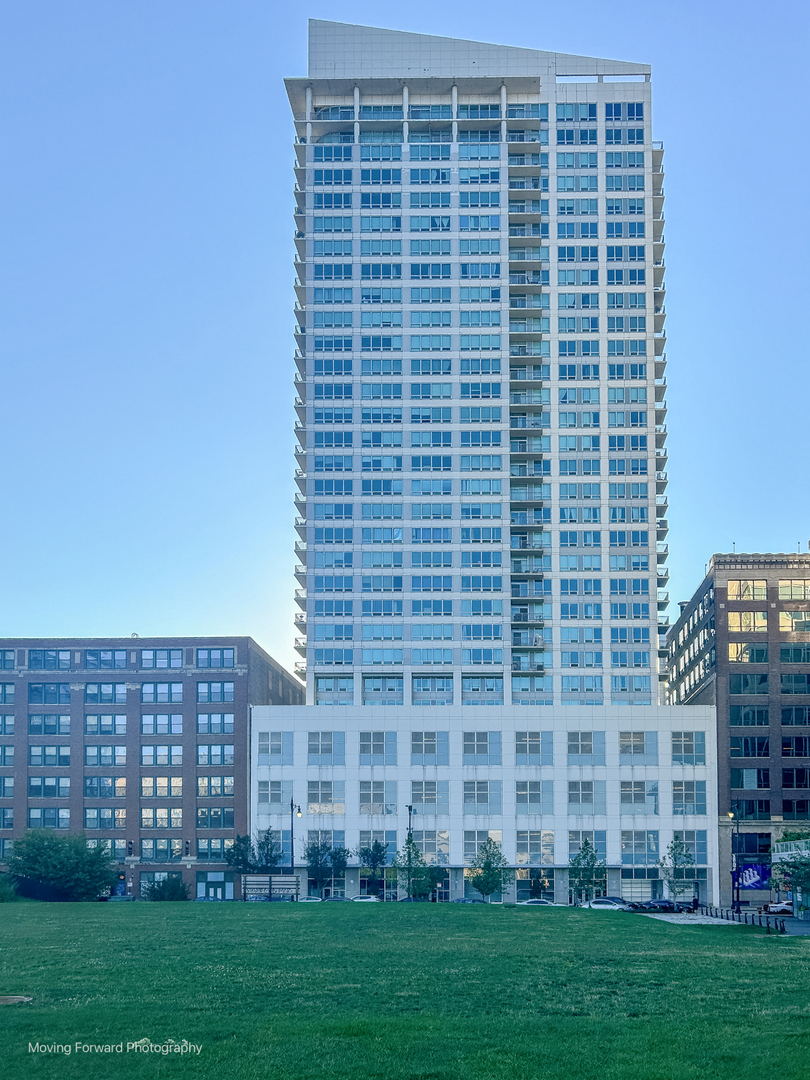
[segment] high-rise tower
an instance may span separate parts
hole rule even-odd
[[[299,650],[305,657],[309,704],[647,704],[657,702],[658,610],[666,606],[666,467],[662,146],[652,141],[650,68],[645,65],[324,22],[310,22],[309,77],[286,80],[296,129],[297,460]]]

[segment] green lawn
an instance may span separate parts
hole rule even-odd
[[[677,927],[638,915],[577,910],[443,905],[304,905],[143,903],[129,905],[20,903],[0,906],[0,994],[30,994],[33,1004],[0,1006],[2,1078],[191,1077],[260,1080],[537,1080],[560,1077],[576,1080],[806,1080],[810,1072],[810,938],[774,938],[747,927]],[[125,1043],[146,1037],[159,1044],[171,1039],[203,1045],[199,1054],[36,1055],[28,1052],[28,1043]]]

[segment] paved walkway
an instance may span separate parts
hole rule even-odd
[[[715,919],[702,915],[683,913],[664,913],[656,914],[643,912],[647,917],[680,925],[710,925],[735,926],[739,924],[731,922],[727,922]]]
[[[644,913],[648,917],[675,924],[684,925],[742,926],[746,924],[730,920],[729,921],[713,918],[702,914],[680,913],[664,913],[658,914]],[[786,936],[810,936],[810,921],[801,920],[793,917],[771,916],[771,932],[774,933],[774,919],[784,920]],[[762,929],[766,929],[764,923]]]
[[[785,917],[784,922],[787,936],[810,936],[810,922],[791,917]]]

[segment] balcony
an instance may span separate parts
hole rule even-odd
[[[510,415],[510,429],[517,430],[527,429],[532,430],[547,429],[549,425],[544,419],[544,414],[539,413],[520,416]]]
[[[531,437],[533,438],[515,439],[510,439],[510,454],[543,454],[542,438],[538,437]]]
[[[305,629],[305,626],[307,617],[305,612],[299,611],[294,614],[294,622],[296,625]]]
[[[538,271],[523,271],[525,272],[509,273],[509,285],[535,285],[540,286],[544,284],[548,285],[548,280],[544,283],[542,277],[542,272]]]
[[[528,247],[510,247],[508,257],[510,262],[549,262],[549,251],[548,246],[544,246]]]
[[[549,229],[547,224],[539,223],[526,223],[528,224],[510,225],[508,233],[509,237],[533,237],[543,239],[549,239]]]
[[[296,662],[294,666],[294,672],[299,678],[304,679],[306,678],[306,662]]]
[[[509,201],[508,206],[508,214],[534,214],[547,213],[548,211],[543,211],[541,207],[541,200],[537,199],[535,200]]]
[[[527,575],[542,575],[549,572],[550,567],[544,565],[543,557],[530,556],[514,557],[514,555],[511,559],[510,573],[514,574]]]
[[[509,325],[509,330],[510,334],[523,333],[545,333],[549,332],[550,322],[549,316],[542,317],[510,318]]]
[[[509,302],[510,310],[519,309],[538,309],[548,310],[548,304],[542,303],[545,298],[542,294],[533,293],[525,296],[514,295],[510,295]]]
[[[546,129],[546,138],[543,139],[540,130],[523,130],[519,131],[511,130],[507,130],[507,138],[506,140],[508,144],[529,143],[548,145],[548,129]]]
[[[510,541],[510,551],[539,551],[544,549],[546,545],[542,541],[543,531],[529,535],[512,535]]]
[[[547,370],[545,377],[543,371],[543,365],[536,365],[514,366],[510,367],[509,376],[511,382],[533,382],[542,383],[548,374]]]
[[[664,542],[656,542],[656,555],[658,560],[661,561],[665,560],[668,556],[668,544]]]
[[[512,659],[511,666],[511,670],[515,672],[538,672],[543,673],[545,670],[545,663],[528,663],[518,659]]]
[[[508,154],[508,168],[542,166],[547,169],[547,164],[542,159],[548,155],[537,152],[533,153]]]
[[[548,343],[537,341],[529,341],[522,344],[510,344],[509,353],[510,357],[521,357],[525,356],[548,357]],[[544,352],[543,348],[544,344],[546,348]]]
[[[299,637],[295,639],[294,647],[297,652],[301,655],[306,655],[307,639]]]

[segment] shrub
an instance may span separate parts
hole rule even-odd
[[[173,876],[149,883],[144,890],[145,898],[152,901],[187,901],[189,897],[189,886],[183,883],[182,878]]]
[[[88,846],[85,834],[57,835],[51,829],[27,830],[22,837],[15,839],[14,848],[7,860],[9,872],[19,880],[19,890],[24,893],[29,885],[44,886],[46,891],[57,890],[61,898],[73,901],[94,901],[116,882],[116,865],[106,845]]]
[[[0,874],[0,903],[14,902],[20,899],[12,879],[9,874]]]

